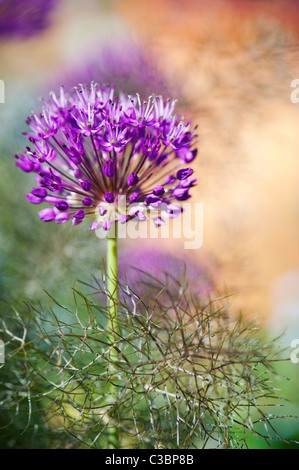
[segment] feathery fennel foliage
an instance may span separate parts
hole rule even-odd
[[[106,448],[108,426],[116,426],[119,431],[121,448],[246,448],[248,436],[256,435],[270,443],[282,439],[274,428],[275,416],[267,412],[280,404],[279,392],[275,388],[275,365],[282,357],[277,341],[267,338],[256,322],[249,323],[242,319],[231,319],[224,297],[204,304],[181,282],[176,297],[167,285],[162,285],[159,293],[148,302],[135,293],[133,288],[125,283],[119,285],[120,297],[118,335],[107,332],[107,294],[103,270],[103,282],[75,283],[73,287],[74,302],[72,308],[61,304],[49,295],[48,306],[26,304],[24,312],[15,312],[2,321],[1,337],[5,339],[6,362],[1,369],[1,405],[5,412],[1,435],[9,434],[14,425],[26,443],[28,433],[32,434],[31,447]],[[170,298],[167,304],[158,302],[161,294]],[[20,438],[11,439],[12,446],[22,446]],[[118,362],[114,364],[113,348],[117,350]],[[150,276],[145,282],[150,285]]]

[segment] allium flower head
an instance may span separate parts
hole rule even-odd
[[[49,14],[58,0],[27,0],[26,2],[17,0],[0,0],[0,37],[9,37],[13,36],[18,37],[28,37],[32,36],[46,28],[48,26]]]
[[[175,102],[170,100],[164,101],[161,96],[149,97],[147,101],[141,101],[138,94],[133,97],[123,95],[115,96],[113,87],[107,87],[92,83],[89,87],[81,85],[75,88],[68,96],[61,87],[59,97],[54,93],[50,93],[50,99],[44,102],[41,114],[32,113],[27,119],[30,130],[26,134],[30,144],[20,155],[15,155],[16,165],[26,172],[36,173],[36,183],[30,194],[26,195],[27,200],[36,205],[44,202],[49,206],[38,212],[41,220],[63,223],[71,219],[73,225],[79,225],[85,218],[92,221],[90,229],[102,228],[108,231],[114,222],[125,223],[136,217],[140,220],[145,220],[158,211],[159,215],[154,219],[157,225],[164,223],[163,217],[172,218],[180,214],[181,210],[179,203],[190,198],[190,188],[197,182],[189,165],[198,152],[193,147],[196,129],[190,130],[190,122],[185,123],[184,118],[174,114]]]

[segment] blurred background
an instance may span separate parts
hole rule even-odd
[[[66,0],[13,2],[0,0],[0,77],[5,87],[5,103],[0,103],[0,182],[1,200],[0,223],[0,278],[1,298],[20,306],[25,297],[33,301],[42,298],[44,289],[63,302],[68,302],[72,296],[71,289],[74,279],[88,279],[99,271],[99,260],[104,254],[100,241],[83,225],[74,228],[67,224],[60,226],[40,222],[36,212],[41,209],[27,203],[24,196],[32,187],[32,178],[15,167],[13,156],[25,147],[26,116],[41,106],[39,97],[47,98],[50,89],[58,90],[61,84],[67,89],[79,82],[96,81],[115,84],[117,89],[130,93],[139,91],[142,96],[154,93],[178,98],[178,111],[198,125],[199,156],[195,161],[198,185],[193,192],[192,202],[201,202],[204,206],[203,246],[191,253],[181,252],[181,257],[190,256],[199,263],[208,256],[219,294],[230,294],[231,314],[241,311],[250,318],[257,316],[270,331],[280,332],[287,327],[286,343],[299,336],[299,138],[298,126],[299,104],[291,102],[291,81],[299,77],[299,1],[221,0],[153,0],[149,2],[134,0]],[[177,253],[183,247],[183,240],[161,241],[161,248]],[[290,373],[298,377],[299,365],[291,364]],[[296,387],[292,392],[291,401],[297,409],[297,391]],[[151,241],[143,241],[148,248]]]

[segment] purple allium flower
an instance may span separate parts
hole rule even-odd
[[[74,213],[76,214],[73,214],[73,218],[72,223],[74,225],[79,225],[77,224],[81,223],[85,216],[85,213],[83,209],[79,209],[79,210]]]
[[[154,224],[155,222],[156,226],[161,226],[165,225],[165,221],[159,216],[154,219]]]
[[[176,177],[173,175],[168,175],[165,180],[165,185],[171,185],[176,181]]]
[[[50,13],[57,2],[57,0],[28,0],[24,1],[16,0],[0,0],[0,37],[17,37],[24,38],[33,36],[43,30],[48,26]]]
[[[119,217],[119,223],[124,224],[127,222],[128,222],[129,218],[130,217],[124,214],[120,214]]]
[[[177,187],[173,192],[173,194],[177,200],[182,201],[184,201],[190,198],[191,196],[188,191],[190,189],[188,188],[183,188]]]
[[[107,212],[107,209],[105,207],[101,206],[99,208],[99,214],[100,216],[104,216]]]
[[[111,178],[114,176],[115,172],[115,165],[113,160],[111,159],[107,159],[103,164],[103,170],[104,174],[110,178]]]
[[[35,204],[41,204],[43,201],[43,199],[39,197],[35,196],[31,193],[29,195],[28,193],[25,197],[28,202]]]
[[[187,169],[182,169],[177,172],[177,176],[178,180],[185,180],[194,173],[194,170],[191,168],[185,168]]]
[[[85,180],[83,181],[79,181],[79,184],[81,187],[85,192],[89,192],[92,188],[92,182],[89,180]]]
[[[55,203],[55,207],[60,211],[66,211],[69,207],[69,203],[68,205],[67,201],[63,200],[60,200]]]
[[[61,212],[57,214],[55,220],[57,225],[58,224],[59,224],[67,222],[70,218],[70,214],[66,212]]]
[[[105,220],[103,223],[103,229],[106,230],[110,230],[111,226],[111,224],[110,220]]]
[[[77,225],[85,219],[96,219],[97,223],[92,225],[93,229],[101,226],[108,231],[113,223],[119,221],[123,223],[136,217],[140,220],[146,220],[154,212],[160,211],[155,223],[162,226],[161,212],[168,217],[174,217],[182,212],[177,207],[176,201],[184,201],[191,197],[189,191],[196,180],[188,178],[194,171],[190,168],[178,169],[185,164],[185,159],[178,156],[182,150],[193,152],[195,130],[190,130],[190,125],[174,113],[175,102],[170,100],[164,101],[161,96],[151,97],[142,102],[138,94],[134,97],[114,96],[114,89],[92,83],[90,87],[81,85],[73,89],[68,96],[61,87],[59,96],[51,92],[49,101],[44,101],[42,112],[38,114],[33,113],[26,121],[30,129],[27,134],[30,144],[19,156],[15,155],[16,165],[24,171],[36,173],[36,184],[31,193],[25,197],[34,204],[44,202],[53,207],[42,213],[41,219],[46,221],[55,220],[59,223],[72,219],[72,224]],[[156,149],[155,154],[146,151],[150,145]],[[133,209],[129,207],[133,203],[138,206]]]
[[[87,196],[88,197],[86,197],[81,201],[83,205],[89,207],[87,206],[92,206],[93,204],[93,200],[92,198]]]
[[[130,202],[138,202],[140,198],[138,193],[136,192],[135,192],[131,194],[129,198]]]
[[[204,302],[213,294],[216,288],[218,269],[214,262],[206,252],[195,258],[185,253],[183,257],[178,254],[176,249],[176,254],[172,250],[162,246],[150,245],[141,245],[127,246],[125,250],[119,250],[119,280],[122,285],[128,285],[137,296],[147,303],[151,303],[158,294],[158,302],[167,304],[171,303],[171,298],[176,298],[180,295],[180,287],[188,288]]]
[[[177,155],[180,158],[187,164],[194,160],[197,154],[197,149],[192,150],[184,148],[182,148],[178,150]]]
[[[135,173],[131,173],[128,178],[127,181],[127,185],[130,186],[136,186],[139,181],[139,177]]]
[[[16,166],[17,166],[23,171],[28,173],[31,172],[36,172],[38,171],[40,167],[40,163],[32,160],[29,156],[22,154],[19,155],[19,156],[15,154],[14,156],[16,159]]]
[[[106,202],[110,204],[114,202],[115,201],[115,197],[113,193],[111,192],[107,193],[104,196]]]
[[[32,188],[31,193],[35,196],[39,198],[40,198],[44,199],[47,195],[47,190],[44,188]]]
[[[165,192],[165,190],[163,186],[159,185],[157,185],[153,190],[153,194],[156,196],[162,196]]]
[[[50,208],[46,208],[39,212],[39,216],[42,221],[49,222],[55,220],[56,216],[56,214],[54,210]]]

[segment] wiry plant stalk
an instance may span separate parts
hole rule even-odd
[[[107,330],[109,341],[111,347],[109,356],[108,375],[109,381],[108,398],[108,402],[111,407],[111,411],[113,412],[113,405],[117,398],[117,387],[115,384],[115,379],[118,357],[118,351],[115,345],[120,335],[120,331],[118,316],[118,273],[117,250],[117,224],[115,224],[115,235],[107,238],[107,265],[106,269],[107,273],[108,310]],[[119,431],[117,426],[112,422],[108,425],[107,442],[107,448],[111,449],[115,449],[119,448]]]
[[[149,304],[127,285],[117,284],[117,238],[108,240],[107,266],[105,287],[97,278],[94,284],[81,283],[92,290],[87,294],[74,288],[74,308],[66,307],[51,297],[50,310],[44,311],[42,306],[27,305],[29,312],[22,314],[9,312],[0,333],[6,345],[7,362],[0,374],[0,401],[3,410],[7,412],[7,430],[12,428],[10,421],[33,435],[32,445],[36,446],[38,437],[48,435],[50,448],[65,447],[125,449],[164,448],[174,449],[233,448],[246,448],[265,443],[271,447],[272,442],[283,441],[287,445],[295,443],[281,436],[275,428],[275,421],[296,417],[274,412],[274,407],[282,404],[282,397],[276,387],[276,368],[283,357],[276,339],[268,338],[255,321],[248,323],[242,319],[232,319],[221,298],[204,304],[182,283],[175,297],[167,285],[155,300],[148,297]],[[109,300],[103,308],[109,285]],[[145,280],[150,289],[150,278]],[[145,279],[140,276],[139,283]]]

